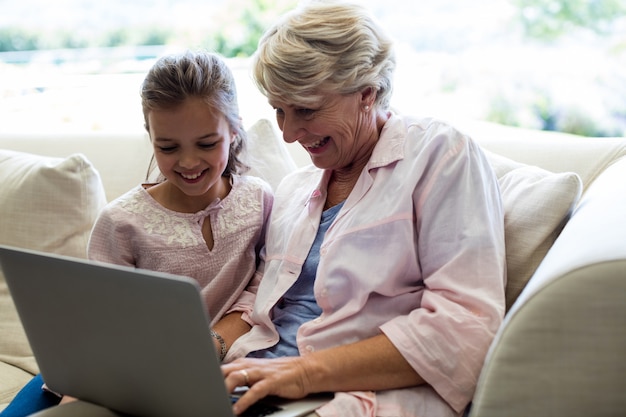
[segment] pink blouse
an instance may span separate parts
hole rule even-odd
[[[164,208],[141,186],[136,187],[107,205],[100,214],[93,228],[88,246],[88,257],[93,260],[192,277],[200,284],[212,325],[239,299],[238,305],[251,304],[254,296],[246,290],[258,263],[258,255],[264,243],[265,227],[273,202],[273,196],[270,186],[261,179],[250,176],[233,176],[232,189],[226,198],[215,201],[203,210],[196,213],[181,213]],[[202,235],[202,223],[208,219],[211,223],[214,245],[210,251]]]
[[[393,116],[385,125],[371,158],[327,233],[321,246],[314,292],[322,313],[319,317],[302,325],[297,334],[297,344],[301,355],[367,338],[384,333],[427,384],[385,391],[337,393],[335,399],[317,411],[320,416],[458,416],[471,399],[486,353],[504,315],[505,254],[503,209],[497,181],[484,155],[473,141],[445,124],[430,120],[414,120]],[[268,231],[265,260],[255,279],[262,277],[253,311],[243,315],[254,328],[232,345],[226,358],[227,362],[276,343],[278,334],[271,320],[271,309],[298,277],[317,230],[325,199],[329,173],[311,166],[286,177],[278,188]]]

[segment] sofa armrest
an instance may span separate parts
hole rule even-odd
[[[492,345],[479,380],[471,416],[530,416],[534,415],[607,416],[622,415],[626,406],[626,396],[623,392],[626,370],[624,355],[626,351],[626,308],[623,303],[626,291],[626,194],[626,159],[622,158],[603,172],[589,188],[559,237],[508,314]]]

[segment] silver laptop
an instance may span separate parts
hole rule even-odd
[[[50,389],[127,414],[140,417],[195,417],[232,416],[232,397],[226,390],[219,362],[209,330],[209,320],[196,281],[186,277],[118,266],[9,247],[0,245],[0,264],[41,373]],[[268,399],[263,406],[274,417],[299,416],[308,414],[330,399],[323,395],[295,401]]]

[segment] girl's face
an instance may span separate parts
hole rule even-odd
[[[230,145],[237,133],[232,132],[225,117],[199,98],[190,98],[175,108],[154,110],[148,114],[149,132],[154,151],[155,159],[160,170],[169,183],[181,191],[184,196],[200,199],[207,204],[219,197],[223,198],[226,181],[221,178],[228,162]]]
[[[327,95],[324,100],[313,106],[304,106],[279,100],[270,100],[270,104],[275,109],[278,125],[283,134],[283,139],[289,143],[297,141],[305,148],[316,166],[323,169],[342,170],[352,167],[368,160],[372,150],[378,138],[375,119],[370,112],[363,112],[366,100],[361,92],[348,95]]]

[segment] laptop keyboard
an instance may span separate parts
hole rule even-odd
[[[268,416],[283,409],[275,405],[263,403],[262,401],[254,404],[247,409],[244,413],[240,414],[240,416],[245,417],[261,417]],[[231,396],[231,402],[234,404],[237,400],[239,396]]]

